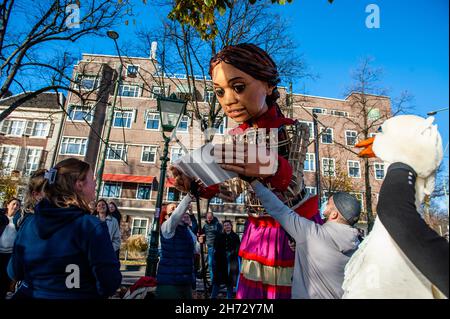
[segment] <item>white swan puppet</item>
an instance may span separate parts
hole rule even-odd
[[[343,285],[344,293],[343,298],[437,298],[448,297],[449,289],[449,247],[448,242],[431,229],[420,216],[417,210],[426,195],[430,195],[434,187],[435,173],[443,157],[441,137],[437,129],[437,125],[433,125],[433,116],[426,119],[413,115],[404,115],[391,118],[384,122],[375,137],[358,143],[357,147],[366,147],[358,155],[362,157],[377,157],[384,161],[387,172],[380,191],[376,219],[372,230],[349,261],[345,269],[345,277]]]

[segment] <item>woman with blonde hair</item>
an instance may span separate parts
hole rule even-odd
[[[113,295],[120,286],[121,280],[120,266],[113,249],[106,224],[89,214],[89,203],[95,200],[95,180],[92,169],[88,163],[74,158],[69,158],[60,162],[44,174],[45,181],[44,186],[45,197],[36,206],[34,212],[23,225],[17,237],[12,257],[8,267],[8,272],[11,278],[23,281],[16,294],[18,298],[22,297],[44,299],[82,299],[105,298]]]

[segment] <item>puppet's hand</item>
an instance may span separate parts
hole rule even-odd
[[[259,146],[255,144],[246,144],[239,146],[233,145],[233,147],[223,144],[219,144],[214,146],[214,156],[222,168],[229,171],[232,171],[242,176],[253,177],[259,177],[263,178],[271,176],[276,173],[278,166],[278,158],[276,152],[268,149],[264,146]]]
[[[191,187],[192,179],[185,175],[179,170],[175,167],[174,166],[170,166],[169,170],[170,170],[172,174],[175,179],[174,187],[180,191],[183,192],[189,192]]]

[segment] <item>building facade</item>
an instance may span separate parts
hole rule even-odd
[[[64,117],[64,112],[60,109],[65,103],[65,99],[62,94],[48,93],[42,93],[23,104],[11,113],[5,120],[0,123],[0,144],[1,164],[2,174],[6,176],[10,175],[18,181],[17,197],[22,198],[24,193],[24,188],[30,175],[36,170],[40,168],[50,168],[55,162],[56,158],[58,141]],[[23,97],[23,93],[0,100],[0,112],[5,109],[18,99]]]
[[[69,157],[76,157],[87,161],[94,167],[99,183],[99,197],[114,201],[124,217],[121,226],[123,239],[134,234],[148,234],[153,217],[159,180],[162,151],[164,146],[156,98],[174,93],[181,98],[194,99],[201,112],[201,116],[205,116],[213,99],[211,79],[197,78],[187,80],[184,76],[161,74],[155,59],[83,54],[82,58],[73,69],[74,89],[79,90],[83,100],[76,94],[69,93],[66,102],[68,117],[64,122],[57,154],[57,160]],[[360,113],[353,103],[358,94],[352,94],[343,100],[288,93],[285,88],[280,87],[280,105],[286,113],[310,126],[311,134],[305,166],[305,178],[309,193],[318,193],[316,167],[320,165],[320,194],[325,197],[342,186],[332,181],[337,180],[351,188],[364,205],[364,161],[357,157],[354,143],[364,135],[357,123],[361,123]],[[170,144],[169,157],[171,162],[183,155],[186,149],[191,150],[202,145],[204,138],[199,122],[192,113],[193,102],[189,102],[187,114],[182,117],[176,131],[176,136]],[[210,208],[221,219],[231,219],[236,221],[236,232],[242,233],[246,218],[242,197],[238,197],[235,203],[224,203],[220,198],[212,198]],[[375,204],[384,171],[383,164],[371,159],[369,167],[371,186]],[[374,118],[390,113],[390,102],[388,97],[373,96],[373,101],[377,101],[377,107],[371,106],[370,115]],[[168,174],[165,181],[163,198],[165,202],[178,202],[182,195],[173,186],[173,181]],[[214,139],[219,142],[229,128],[235,127],[236,123],[224,117]],[[314,132],[312,114],[316,114],[318,122],[319,161],[317,166],[314,145]],[[366,130],[370,135],[377,130],[374,126]],[[99,170],[104,162],[104,170],[100,176]],[[110,147],[104,149],[106,140]]]

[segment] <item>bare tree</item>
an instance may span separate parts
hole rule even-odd
[[[58,49],[57,45],[67,45],[77,41],[84,36],[91,35],[103,36],[105,31],[131,13],[129,1],[101,0],[78,1],[62,0],[48,0],[30,3],[26,1],[4,0],[0,5],[0,99],[8,96],[14,90],[26,93],[0,114],[0,121],[4,119],[19,106],[43,92],[52,91],[70,91],[76,94],[80,92],[74,90],[71,82],[70,71],[75,60],[68,51]],[[14,23],[20,19],[21,23]]]

